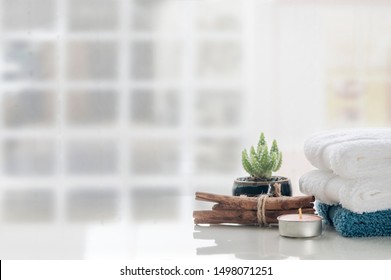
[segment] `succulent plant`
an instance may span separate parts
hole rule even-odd
[[[272,172],[279,170],[282,164],[282,154],[279,150],[276,140],[273,140],[272,146],[269,151],[265,138],[264,133],[261,133],[258,144],[256,149],[252,145],[249,154],[246,149],[243,150],[242,155],[242,163],[243,167],[250,175],[250,176],[255,178],[270,179],[272,176]]]

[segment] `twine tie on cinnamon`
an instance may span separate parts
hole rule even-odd
[[[261,226],[266,226],[268,225],[266,221],[266,213],[265,215],[266,206],[265,208],[266,201],[269,196],[270,195],[261,195],[258,197],[257,206],[257,214],[258,224]]]
[[[271,196],[277,197],[281,196],[281,184],[277,183],[276,182],[273,186],[273,191],[269,190],[268,194],[258,196],[257,205],[257,216],[258,224],[261,226],[267,226],[268,224],[266,220],[266,209],[265,204],[266,206],[266,200]]]

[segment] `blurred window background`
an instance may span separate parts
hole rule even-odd
[[[241,166],[241,150],[256,143],[262,130],[269,141],[276,138],[284,155],[284,162],[279,174],[290,177],[298,195],[297,179],[311,168],[303,156],[303,142],[308,135],[319,130],[331,128],[369,126],[390,126],[391,119],[391,3],[384,1],[177,0],[0,0],[0,195],[15,202],[2,205],[6,221],[19,221],[31,216],[40,221],[68,219],[74,221],[113,219],[119,208],[126,207],[129,218],[139,221],[161,217],[175,219],[181,216],[178,195],[191,194],[196,190],[230,194],[233,178],[246,175]],[[159,207],[167,207],[167,211],[140,212],[138,206],[149,202]]]

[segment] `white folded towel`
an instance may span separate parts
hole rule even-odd
[[[340,204],[345,208],[356,213],[373,212],[375,211],[391,209],[391,176],[385,176],[377,178],[345,179],[328,171],[314,170],[302,175],[299,181],[300,191],[305,194],[310,195],[314,195],[317,200],[330,205]]]
[[[352,178],[375,177],[382,176],[391,173],[391,129],[355,129],[343,130],[325,131],[312,135],[305,141],[304,148],[305,155],[313,166],[323,170],[331,170],[338,175],[345,178]]]

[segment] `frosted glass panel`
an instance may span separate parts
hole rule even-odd
[[[117,60],[117,45],[113,42],[107,42],[75,41],[68,44],[68,77],[72,80],[92,80],[96,81],[105,80],[114,80],[117,76]]]
[[[106,125],[113,124],[116,119],[118,108],[118,94],[112,90],[96,89],[98,90],[71,91],[67,93],[67,110],[68,122],[73,125],[79,125],[83,126],[90,125]]]
[[[204,174],[225,173],[228,171],[235,172],[240,164],[241,157],[241,152],[240,147],[238,141],[234,140],[225,140],[206,138],[202,138],[197,142],[196,151],[196,167],[197,173]]]
[[[55,122],[56,96],[53,92],[34,90],[26,90],[18,92],[10,92],[8,91],[3,93],[3,98],[2,107],[4,122],[5,126],[11,128],[38,127],[44,127],[53,126]]]
[[[4,27],[8,30],[46,30],[55,27],[56,19],[56,1],[48,0],[31,0],[27,1],[23,0],[2,0],[1,3],[3,5],[2,18],[3,23]]]
[[[180,93],[175,90],[147,89],[136,89],[132,91],[130,101],[130,107],[131,123],[140,127],[166,126],[169,127],[179,124],[180,118]]]
[[[118,0],[69,0],[69,21],[70,29],[74,31],[105,30],[110,30],[115,31],[118,25]]]
[[[236,91],[228,90],[202,90],[198,92],[196,97],[195,108],[197,124],[201,127],[225,127],[234,126],[240,124],[242,113],[242,104],[240,92]]]
[[[226,42],[216,41],[207,41],[199,43],[198,48],[197,62],[198,62],[197,72],[199,77],[205,79],[236,79],[240,78],[241,66],[241,54],[240,45],[236,42],[230,41]]]
[[[179,31],[181,27],[185,3],[181,0],[134,0],[131,9],[131,28],[137,31],[159,32],[170,33],[175,33]]]
[[[55,194],[53,190],[44,189],[38,186],[30,188],[25,188],[17,190],[9,190],[4,194],[6,199],[4,204],[2,204],[2,209],[5,214],[3,218],[8,222],[13,223],[44,223],[53,222],[56,217],[56,213]]]
[[[109,140],[71,140],[67,146],[67,167],[69,174],[86,175],[103,175],[112,174],[117,171],[117,157],[116,142]]]
[[[17,41],[12,41],[5,45],[4,56],[4,60],[5,68],[3,74],[4,80],[54,80],[56,73],[57,60],[55,58],[57,54],[56,49],[54,44],[50,42],[39,42]]]
[[[3,145],[4,157],[5,171],[7,175],[20,176],[46,176],[54,174],[55,170],[56,156],[54,141],[42,139],[22,139],[20,140],[6,140]]]
[[[197,13],[197,27],[204,31],[238,31],[241,27],[241,16],[240,12],[242,7],[240,1],[232,0],[225,0],[223,4],[218,1],[196,1]]]
[[[158,80],[163,79],[176,80],[181,77],[181,55],[181,47],[176,41],[163,41],[159,42],[149,41],[141,41],[137,42],[134,42],[131,47],[131,77],[137,80],[154,79]]]
[[[130,145],[132,146],[131,151],[132,162],[131,163],[131,172],[137,174],[158,174],[173,175],[178,174],[180,163],[180,152],[177,140],[176,141],[155,139],[139,141],[135,141]]]

